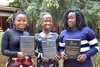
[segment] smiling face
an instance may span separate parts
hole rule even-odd
[[[25,15],[23,14],[18,14],[15,19],[15,21],[16,29],[20,30],[24,30],[25,26],[26,28],[27,23],[27,19]]]
[[[70,12],[68,15],[68,16],[67,20],[68,18],[67,22],[68,26],[72,29],[75,29],[77,27],[76,22],[76,16],[75,12]]]
[[[49,15],[44,15],[41,21],[41,25],[42,25],[44,30],[50,30],[52,26],[52,17]]]

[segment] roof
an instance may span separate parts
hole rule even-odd
[[[10,7],[2,5],[0,5],[0,11],[6,11],[4,12],[9,11],[7,12],[11,11],[12,12],[20,8]]]

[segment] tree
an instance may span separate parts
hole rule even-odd
[[[99,8],[100,10],[99,4],[100,2],[97,0],[98,1],[88,0],[16,0],[12,3],[10,3],[11,6],[20,7],[24,9],[28,15],[29,21],[33,22],[37,22],[37,27],[38,29],[42,27],[39,25],[39,14],[44,11],[47,11],[51,13],[53,17],[53,22],[58,24],[60,26],[62,24],[62,20],[64,12],[68,9],[71,8],[77,8],[79,9],[84,13],[86,21],[87,21],[88,26],[94,30],[97,36],[98,36],[98,30],[97,32],[98,24],[100,25],[99,21],[100,21],[98,18],[100,17],[99,12]],[[97,28],[94,27],[94,23],[97,27]],[[96,20],[95,18],[96,16]]]

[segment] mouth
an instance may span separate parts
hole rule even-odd
[[[68,23],[68,27],[69,26],[73,23],[70,23],[72,22]]]
[[[46,28],[51,28],[51,25],[46,25]]]
[[[25,27],[25,25],[18,25],[21,27]]]

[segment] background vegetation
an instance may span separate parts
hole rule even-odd
[[[99,40],[100,36],[100,31],[99,33],[100,27],[100,18],[99,20],[100,16],[100,1],[98,0],[14,0],[14,2],[9,3],[9,6],[14,7],[20,8],[25,10],[28,15],[29,20],[28,20],[31,24],[36,22],[37,23],[36,25],[37,31],[42,29],[41,28],[41,27],[39,23],[39,14],[44,11],[47,11],[51,13],[53,17],[53,22],[57,24],[58,24],[59,27],[64,25],[62,25],[62,20],[64,12],[68,9],[72,8],[77,9],[79,9],[83,12],[88,26],[93,29],[97,37],[99,42],[100,42]],[[94,67],[100,67],[99,65],[100,63],[99,64],[100,58],[100,52],[98,52],[98,54],[93,57],[93,59]],[[5,60],[4,59],[7,59],[5,58],[0,58],[3,59],[2,61],[0,61],[0,63],[2,63],[1,65],[4,65],[5,64]],[[3,55],[2,57],[4,57]],[[61,61],[60,62],[61,64]],[[1,67],[3,66],[0,66]]]

